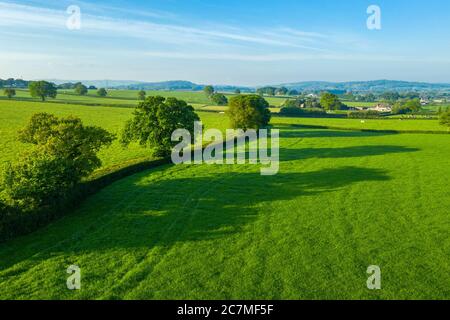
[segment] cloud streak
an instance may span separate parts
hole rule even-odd
[[[86,34],[96,36],[137,38],[171,44],[183,44],[220,45],[225,42],[229,45],[234,43],[238,45],[257,45],[269,47],[288,47],[316,51],[324,51],[321,47],[312,44],[320,42],[325,36],[320,34],[289,29],[283,29],[267,31],[245,31],[234,28],[232,32],[226,28],[219,29],[194,27],[172,24],[120,19],[103,16],[96,16],[89,14],[83,14],[83,8],[81,5],[82,15],[82,32]],[[0,2],[0,25],[11,27],[22,27],[34,30],[47,29],[57,32],[65,32],[65,25],[68,15],[64,11]],[[290,36],[286,35],[289,30]]]

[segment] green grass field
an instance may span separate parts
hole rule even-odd
[[[167,165],[134,175],[112,184],[85,201],[71,214],[31,234],[0,244],[0,299],[339,299],[450,299],[450,240],[448,236],[450,197],[448,185],[450,174],[450,134],[400,134],[303,128],[297,125],[317,125],[341,128],[391,130],[447,130],[434,120],[365,120],[290,118],[274,117],[271,124],[281,130],[280,155],[280,172],[274,176],[261,176],[256,165]],[[60,116],[77,115],[87,124],[99,125],[117,134],[131,114],[132,108],[0,100],[0,161],[12,160],[25,146],[16,141],[16,133],[34,112],[49,112]],[[105,167],[148,156],[148,151],[135,145],[125,150],[117,142],[100,153]],[[226,114],[198,112],[207,128],[225,129],[228,125]],[[382,272],[382,290],[372,291],[366,288],[368,265],[379,265]],[[80,266],[82,290],[72,291],[66,288],[67,267],[73,264]]]
[[[87,106],[83,105],[65,104],[34,102],[0,100],[0,122],[2,125],[0,128],[0,148],[2,151],[0,155],[0,171],[1,173],[4,162],[12,160],[22,151],[29,147],[17,141],[17,131],[24,127],[34,113],[41,112],[45,112],[54,114],[58,116],[65,116],[74,115],[80,117],[87,125],[98,125],[119,136],[120,132],[124,125],[125,121],[131,118],[133,108]],[[104,167],[120,164],[124,161],[149,157],[149,151],[136,144],[132,144],[127,148],[123,148],[116,139],[111,146],[101,151],[100,156]],[[224,114],[220,114],[207,112],[197,112],[206,126],[216,128],[223,128],[227,126],[228,119]]]
[[[257,166],[245,165],[223,166],[166,166],[135,175],[113,184],[89,199],[74,213],[31,235],[0,245],[0,297],[4,299],[28,298],[43,299],[164,299],[168,298],[209,299],[259,299],[264,298],[285,299],[352,298],[379,299],[450,298],[448,210],[450,204],[448,186],[450,145],[448,136],[411,134],[394,135],[343,131],[302,129],[283,127],[281,146],[281,166],[279,175],[271,177],[260,176]],[[72,263],[82,268],[82,290],[74,292],[65,289],[66,269]],[[373,264],[382,268],[382,291],[369,291],[366,287],[366,267]]]
[[[439,120],[433,120],[415,119],[411,120],[399,119],[363,119],[365,120],[357,119],[335,118],[298,118],[274,117],[271,123],[278,124],[291,124],[313,126],[325,126],[343,129],[368,130],[385,130],[408,131],[414,130],[415,131],[439,131],[445,133],[449,131],[446,127],[439,125]]]

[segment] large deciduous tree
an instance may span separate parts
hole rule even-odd
[[[194,132],[194,122],[200,120],[193,108],[184,101],[173,98],[165,98],[158,96],[147,97],[145,101],[140,103],[133,113],[134,117],[127,122],[123,131],[121,141],[124,146],[126,146],[133,141],[138,141],[141,145],[150,147],[154,156],[164,157],[169,156],[174,146],[178,143],[171,140],[172,133],[177,129],[187,129],[193,136]]]
[[[226,112],[230,118],[233,128],[246,130],[249,129],[258,129],[267,126],[270,121],[271,115],[269,109],[269,105],[265,99],[258,95],[241,95],[233,97],[229,101],[229,108]]]
[[[104,146],[110,145],[115,136],[101,128],[92,126],[84,126],[79,118],[74,117],[58,118],[53,115],[45,113],[34,114],[26,127],[19,132],[19,140],[24,143],[28,143],[36,146],[28,152],[22,155],[17,162],[10,163],[4,173],[3,182],[7,196],[14,204],[30,209],[49,204],[69,194],[70,190],[84,177],[86,177],[102,164],[96,153]]]
[[[342,104],[337,96],[337,95],[327,92],[326,92],[321,95],[320,104],[324,109],[329,110],[337,110],[341,109],[342,105]]]
[[[52,83],[45,81],[34,81],[29,83],[29,90],[32,97],[37,97],[44,101],[47,97],[56,98],[57,94],[57,87]]]

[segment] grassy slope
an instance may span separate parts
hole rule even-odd
[[[0,298],[53,298],[57,299],[102,298],[327,298],[450,298],[450,268],[448,260],[450,241],[448,236],[450,196],[448,186],[450,171],[450,145],[448,136],[411,134],[395,135],[346,131],[295,129],[283,126],[280,173],[272,177],[260,177],[257,166],[244,165],[224,166],[167,166],[138,174],[113,184],[89,199],[73,214],[31,235],[0,245]],[[82,268],[82,291],[66,290],[66,268],[73,263]],[[366,290],[367,265],[379,265],[382,270],[382,291]]]
[[[13,159],[28,146],[17,141],[17,131],[25,126],[32,114],[39,112],[46,112],[61,116],[75,115],[81,118],[85,124],[101,126],[113,133],[119,134],[125,123],[131,116],[133,109],[129,108],[109,107],[99,107],[65,104],[0,100],[0,121],[1,125],[0,130],[0,165],[4,162]],[[135,144],[127,148],[123,148],[117,140],[110,147],[99,152],[104,166],[109,166],[117,164],[127,160],[148,157],[149,151]],[[197,112],[208,127],[221,128],[227,125],[228,121],[225,115],[202,112]]]

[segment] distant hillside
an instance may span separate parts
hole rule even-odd
[[[400,92],[411,91],[450,91],[450,84],[426,83],[389,80],[377,80],[373,81],[364,81],[342,82],[328,82],[316,81],[292,83],[278,85],[275,87],[279,87],[283,86],[289,89],[293,89],[301,91],[339,91],[366,92],[370,91],[375,92],[396,91]]]
[[[58,85],[66,83],[72,83],[81,82],[85,85],[90,86],[110,88],[117,89],[140,90],[189,90],[198,91],[203,90],[205,85],[193,83],[189,81],[177,80],[158,82],[147,82],[127,80],[70,80],[50,79],[46,81],[50,81]],[[218,91],[232,92],[238,89],[244,92],[254,91],[254,89],[249,87],[225,85],[214,85],[214,88]]]
[[[432,91],[439,92],[450,92],[450,84],[446,83],[434,83],[414,82],[390,80],[376,80],[372,81],[333,82],[319,81],[311,81],[273,85],[271,87],[284,87],[302,92],[315,92],[328,91],[337,93],[350,91],[355,92],[383,92],[390,91],[405,92],[409,91],[428,92]],[[204,88],[205,84],[198,84],[188,81],[178,80],[159,82],[147,82],[128,80],[61,80],[49,79],[46,81],[51,81],[57,84],[81,82],[88,86],[122,89],[149,90],[173,90],[198,91]],[[254,92],[255,88],[250,87],[227,85],[213,85],[217,91],[228,92],[232,92],[238,89],[242,92]]]

